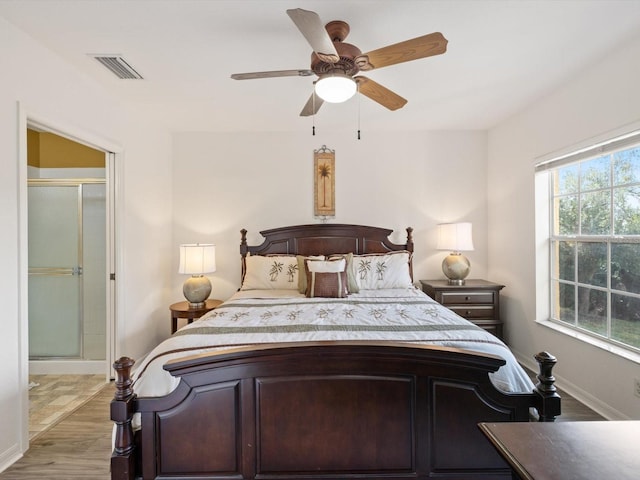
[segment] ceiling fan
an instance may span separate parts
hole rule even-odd
[[[294,76],[305,76],[318,75],[314,91],[301,112],[300,116],[308,116],[316,114],[324,101],[336,103],[346,101],[358,91],[374,101],[391,110],[399,109],[406,104],[407,100],[376,82],[358,73],[418,59],[445,53],[448,41],[441,33],[436,32],[368,52],[363,54],[359,48],[344,41],[350,31],[349,25],[343,21],[332,21],[324,26],[317,13],[301,9],[288,9],[287,13],[311,46],[313,50],[310,69],[286,70],[232,74],[231,78],[239,80]]]

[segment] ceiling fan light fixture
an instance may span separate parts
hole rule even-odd
[[[357,92],[357,86],[355,81],[351,77],[341,73],[332,73],[323,76],[315,83],[315,93],[322,99],[327,102],[334,103],[341,103],[350,99]]]

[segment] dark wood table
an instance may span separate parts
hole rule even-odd
[[[189,302],[185,301],[175,303],[170,306],[171,316],[171,334],[175,333],[177,329],[178,318],[187,319],[187,324],[191,324],[194,320],[199,318],[206,313],[214,309],[222,303],[222,300],[214,299],[207,299],[204,306],[198,308],[194,308],[190,306]]]
[[[637,480],[640,476],[640,421],[584,421],[586,422],[528,423],[519,422],[507,423],[480,423],[479,427],[510,465],[514,472],[514,478],[542,480],[583,480],[587,479],[618,480]]]

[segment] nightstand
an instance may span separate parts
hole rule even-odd
[[[493,334],[503,340],[503,323],[500,318],[500,290],[505,286],[480,279],[471,279],[466,281],[464,285],[450,285],[447,280],[420,280],[423,292],[441,304],[468,320]]]
[[[171,334],[175,333],[177,330],[177,322],[178,318],[183,318],[187,319],[187,324],[191,324],[194,320],[199,318],[206,313],[214,309],[223,302],[221,300],[213,299],[207,299],[204,306],[200,308],[192,308],[189,306],[189,302],[185,301],[175,303],[170,306],[171,316]]]

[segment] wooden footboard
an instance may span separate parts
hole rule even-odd
[[[130,370],[134,362],[125,357],[114,364],[118,377],[111,413],[116,425],[115,446],[111,463],[113,479],[155,478],[240,479],[408,479],[413,478],[486,479],[511,478],[510,469],[478,429],[477,422],[529,421],[531,407],[538,409],[541,421],[552,421],[560,412],[560,400],[555,390],[551,371],[556,359],[543,352],[536,357],[540,365],[539,384],[531,394],[505,394],[493,388],[488,375],[505,363],[501,358],[461,350],[388,343],[325,342],[308,344],[287,344],[204,355],[170,363],[164,368],[182,380],[176,390],[162,398],[138,398],[131,389]],[[141,430],[133,435],[132,414],[141,413]]]

